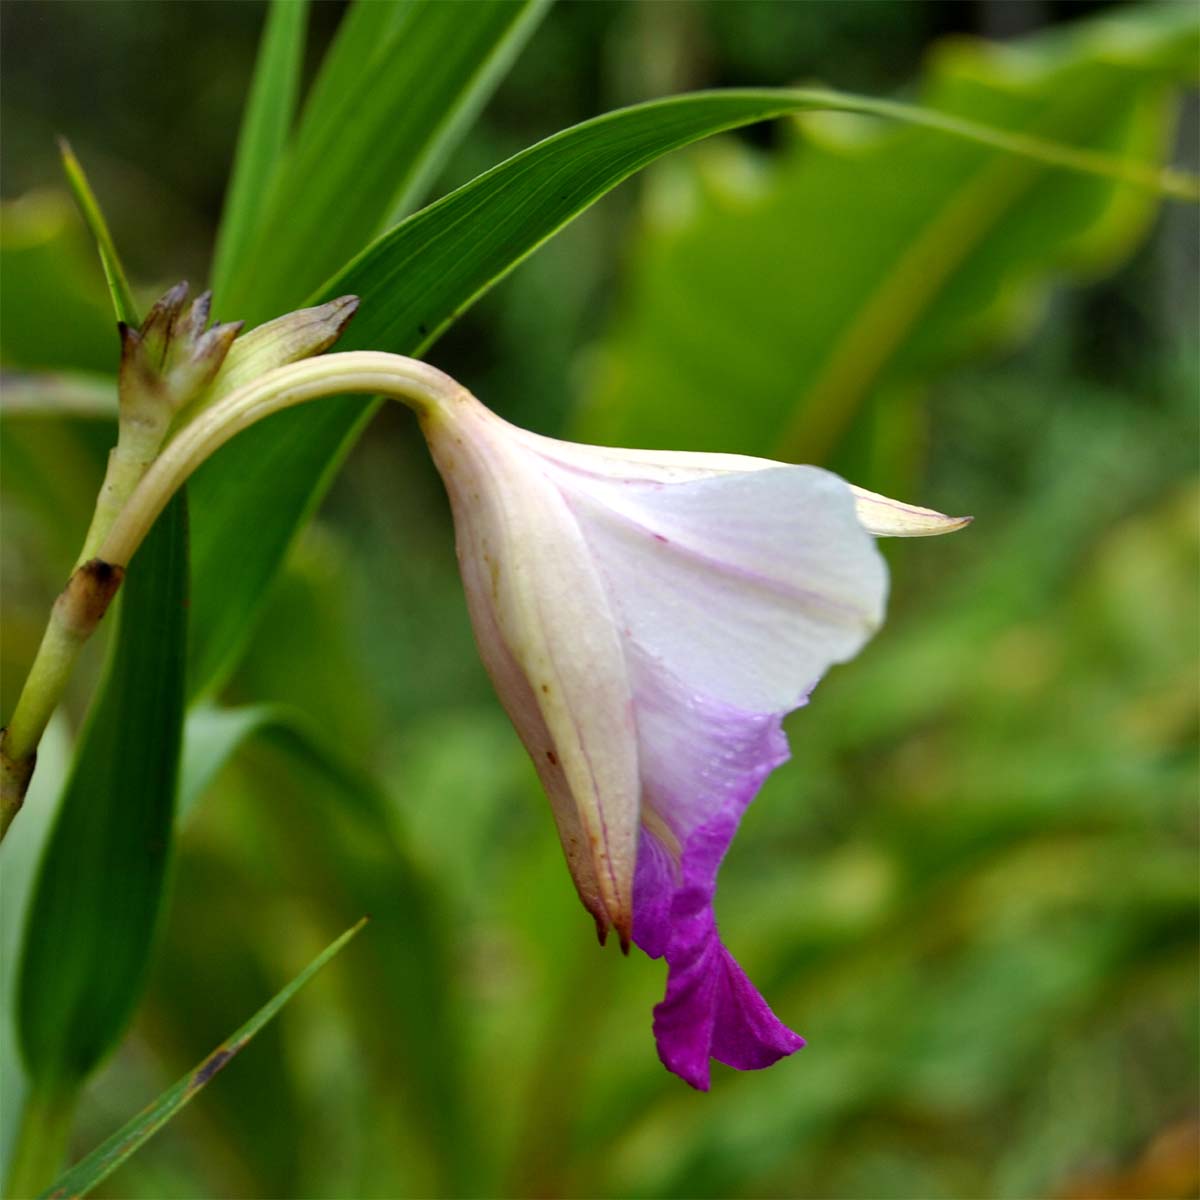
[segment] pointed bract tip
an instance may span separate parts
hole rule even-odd
[[[204,331],[210,320],[212,300],[212,290],[207,290],[195,298],[187,312],[182,330],[193,339],[198,338]]]
[[[974,518],[970,516],[949,516],[938,511],[894,500],[851,484],[857,518],[865,530],[875,536],[908,537],[936,536],[955,532],[970,524]]]

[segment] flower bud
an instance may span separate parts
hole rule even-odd
[[[207,329],[212,295],[206,291],[185,308],[189,285],[180,282],[156,302],[138,330],[123,323],[119,325],[122,349],[118,383],[120,438],[136,457],[149,461],[155,455],[174,415],[207,388],[219,371],[241,327],[241,323],[220,324]]]
[[[252,329],[234,341],[216,377],[196,403],[196,411],[274,368],[322,353],[336,342],[357,310],[359,302],[358,296],[346,295],[318,306],[293,311]]]

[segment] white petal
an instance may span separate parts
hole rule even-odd
[[[887,571],[873,543],[858,522],[848,486],[835,476],[811,466],[719,475],[676,484],[631,484],[572,475],[562,485],[607,583],[611,601],[623,619],[625,634],[697,693],[752,711],[773,712],[794,707],[830,665],[853,656],[883,619]]]
[[[762,458],[731,454],[608,448],[559,441],[515,429],[517,436],[536,452],[583,474],[618,481],[676,483],[731,474],[776,469],[789,465]],[[938,535],[957,531],[970,523],[972,517],[952,517],[930,509],[895,500],[854,485],[850,485],[855,497],[857,514],[861,524],[874,536],[916,537]]]

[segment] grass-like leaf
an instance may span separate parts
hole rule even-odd
[[[362,930],[369,918],[363,917],[327,947],[298,975],[212,1053],[112,1136],[59,1178],[42,1196],[43,1200],[59,1200],[84,1196],[107,1177],[197,1095],[313,977]]]
[[[1125,164],[1090,148],[1055,146],[1019,130],[994,129],[951,114],[826,92],[764,90],[696,93],[635,106],[577,125],[528,149],[413,216],[379,239],[318,293],[322,299],[349,292],[361,296],[363,305],[339,348],[372,348],[412,354],[422,352],[461,312],[549,238],[628,177],[665,154],[719,132],[797,112],[842,111],[887,116],[1008,151],[1068,169],[1100,172],[1145,187],[1184,190],[1191,185],[1148,164]],[[220,681],[253,628],[253,617],[297,529],[319,499],[372,409],[368,401],[347,397],[280,414],[230,443],[194,476],[198,514],[194,532],[195,592],[191,682],[199,691]]]
[[[212,286],[217,295],[222,297],[237,263],[247,253],[260,221],[264,200],[287,142],[296,109],[303,60],[308,7],[308,0],[273,0],[267,15],[250,94],[244,113],[234,163],[226,197],[215,253]]]
[[[473,117],[533,28],[545,7],[544,0],[478,0],[470,4],[448,4],[435,0],[398,5],[391,1],[359,4],[352,8],[270,189],[253,246],[242,245],[238,262],[222,273],[221,307],[254,324],[294,307],[383,228],[398,206],[410,201],[447,154],[465,121]]]
[[[66,139],[60,137],[59,145],[64,173],[85,221],[95,240],[112,299],[114,309],[118,320],[136,326],[139,320],[128,281],[102,211],[82,167]]]

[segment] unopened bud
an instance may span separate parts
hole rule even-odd
[[[283,365],[320,354],[336,342],[357,310],[359,302],[358,296],[347,295],[314,307],[293,311],[257,327],[237,339],[230,349],[218,374],[196,407],[203,407],[269,371]]]
[[[119,405],[121,436],[128,449],[146,460],[153,457],[174,416],[212,383],[241,328],[240,322],[207,327],[211,308],[211,293],[205,292],[185,308],[189,285],[180,282],[154,304],[139,330],[120,324],[122,354],[119,378]]]

